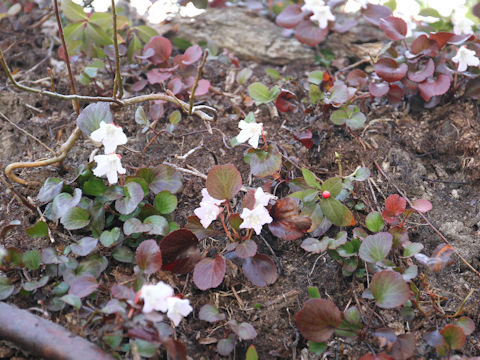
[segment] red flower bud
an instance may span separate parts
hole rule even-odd
[[[330,198],[331,195],[330,192],[325,190],[325,191],[322,192],[322,196],[325,200],[326,199]]]

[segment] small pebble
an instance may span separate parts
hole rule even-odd
[[[459,199],[460,198],[459,191],[457,189],[453,189],[451,192],[452,197],[456,199]]]

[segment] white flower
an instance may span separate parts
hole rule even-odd
[[[168,302],[168,298],[174,296],[174,291],[172,287],[165,283],[161,281],[155,285],[143,285],[140,291],[140,298],[144,300],[143,312],[146,313],[150,312],[154,310],[158,311],[165,312],[169,309]]]
[[[262,226],[273,221],[268,211],[264,206],[258,205],[252,210],[244,207],[240,216],[244,220],[240,226],[240,228],[254,229],[258,236],[261,232]]]
[[[117,173],[122,174],[126,174],[126,169],[122,167],[121,162],[121,157],[116,154],[109,154],[105,155],[98,155],[94,157],[94,161],[97,162],[97,167],[93,171],[94,175],[98,177],[102,177],[106,175],[108,180],[110,184],[116,184],[118,181],[118,177]]]
[[[335,20],[335,16],[331,13],[331,10],[329,6],[324,6],[317,8],[314,12],[313,16],[312,17],[311,15],[310,20],[314,20],[318,21],[319,26],[322,30],[328,26],[328,20],[333,21]]]
[[[263,207],[267,206],[270,200],[270,199],[274,199],[277,198],[273,195],[268,193],[265,193],[261,187],[258,187],[255,192],[255,203],[254,207],[259,206],[263,206]]]
[[[91,133],[90,136],[94,141],[103,143],[105,150],[105,154],[109,154],[115,152],[118,145],[122,145],[127,143],[127,138],[120,126],[117,126],[112,123],[108,123],[108,124],[101,120],[99,128]]]
[[[325,5],[324,1],[322,0],[305,0],[305,2],[301,9],[303,11],[310,11],[315,13],[317,9]]]
[[[193,308],[191,307],[188,299],[181,299],[177,297],[170,297],[166,299],[168,308],[167,315],[170,320],[172,320],[175,326],[178,326],[183,317],[187,316],[191,312],[193,311]]]
[[[476,55],[475,51],[467,49],[465,45],[462,45],[458,50],[456,56],[452,58],[453,63],[458,63],[458,72],[462,72],[466,70],[468,66],[479,66],[480,64],[480,60],[476,56]]]
[[[200,204],[205,203],[214,204],[218,206],[219,205],[223,202],[225,201],[225,199],[219,200],[220,199],[216,199],[209,195],[208,191],[205,187],[201,192],[202,196],[202,200]]]
[[[194,214],[199,218],[201,223],[204,228],[208,228],[209,225],[217,218],[221,211],[220,207],[214,204],[210,203],[201,203],[199,208],[194,209]]]
[[[238,134],[236,138],[238,143],[242,143],[248,140],[248,143],[254,148],[258,148],[259,138],[261,135],[263,127],[263,123],[259,123],[253,122],[249,123],[243,120],[241,120],[238,125],[241,130],[239,134]]]
[[[466,12],[465,10],[463,11],[455,11],[455,13],[453,17],[452,18],[452,22],[454,25],[454,30],[453,28],[454,33],[458,35],[466,34],[473,34],[472,26],[474,25],[474,22],[466,17]]]
[[[356,2],[362,7],[360,8],[366,9],[368,4],[369,4],[369,0],[357,0]]]

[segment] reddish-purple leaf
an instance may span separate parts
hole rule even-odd
[[[313,47],[317,45],[323,41],[327,36],[329,31],[328,27],[321,29],[318,25],[311,21],[304,20],[297,25],[295,29],[295,35],[298,41],[302,43]]]
[[[389,84],[385,82],[380,82],[382,83],[369,83],[369,91],[372,96],[377,97],[381,97],[387,94],[389,90]]]
[[[185,88],[185,86],[181,79],[178,77],[174,77],[169,81],[167,85],[168,89],[172,91],[172,93],[176,95],[182,92]]]
[[[299,24],[303,19],[304,15],[299,5],[290,5],[283,10],[276,18],[276,24],[281,27],[288,28],[293,28]]]
[[[124,285],[119,284],[115,284],[111,287],[110,292],[110,294],[115,298],[121,300],[134,300],[136,295],[134,291],[130,288]]]
[[[195,96],[200,96],[208,94],[209,90],[211,85],[209,81],[204,79],[200,79],[198,83],[197,87],[195,91]],[[189,92],[190,94],[190,91]]]
[[[464,346],[466,339],[465,333],[461,327],[456,325],[448,324],[443,328],[440,332],[444,340],[452,350],[459,350]]]
[[[413,200],[412,207],[413,209],[421,213],[424,213],[429,211],[432,209],[432,205],[428,200],[424,199],[418,199],[414,201]]]
[[[202,54],[202,48],[198,45],[195,44],[186,49],[185,53],[183,55],[182,63],[185,65],[191,65],[193,64],[201,58]]]
[[[147,77],[148,83],[153,84],[151,85],[158,83],[162,83],[171,77],[172,73],[163,71],[160,70],[162,69],[154,68],[147,73]]]
[[[253,257],[257,252],[257,245],[254,240],[248,239],[246,240],[241,242],[236,246],[235,251],[237,256],[244,259],[251,257]]]
[[[228,323],[232,329],[233,332],[238,336],[240,340],[249,340],[253,339],[257,336],[257,332],[256,331],[252,325],[246,322],[243,322],[239,324],[236,320],[230,320]]]
[[[312,148],[314,144],[312,139],[313,137],[313,135],[311,131],[309,130],[306,130],[296,133],[293,134],[294,138],[299,141],[308,149]]]
[[[412,81],[420,83],[421,82],[422,82],[433,75],[435,68],[433,60],[430,58],[426,61],[427,62],[419,63],[419,68],[414,72],[410,71],[408,74],[408,78]]]
[[[85,297],[96,291],[99,285],[96,280],[95,277],[89,274],[85,274],[77,277],[73,277],[68,283],[70,287],[69,291],[69,295],[73,295],[77,296],[81,298]]]
[[[402,79],[406,74],[408,70],[408,65],[404,63],[398,64],[394,59],[387,57],[383,57],[378,60],[374,65],[374,69],[378,76],[384,80],[388,82],[394,82]]]
[[[187,350],[186,345],[182,342],[178,340],[176,340],[170,337],[163,337],[162,340],[162,344],[165,348],[167,351],[168,359],[181,360],[185,360],[188,358],[187,355]]]
[[[149,110],[149,114],[153,121],[156,121],[162,118],[164,114],[164,106],[161,104],[151,104]]]
[[[225,199],[229,200],[234,198],[237,193],[239,192],[242,185],[242,181],[241,174],[235,166],[231,164],[224,165],[217,165],[211,168],[208,174],[206,182],[206,187],[210,196],[216,199]]]
[[[465,91],[464,95],[467,97],[472,98],[478,100],[480,99],[480,80],[479,78],[475,78],[473,79],[468,81],[465,87]]]
[[[392,15],[392,11],[388,7],[380,5],[368,4],[366,9],[362,10],[362,13],[366,20],[371,23],[377,26],[381,25],[380,24],[380,20],[384,18],[388,17]]]
[[[275,176],[280,170],[282,162],[282,157],[280,153],[276,144],[269,144],[268,149],[259,148],[259,149],[250,148],[247,152],[244,157],[245,161],[250,165],[250,170],[252,175],[259,177]]]
[[[478,3],[474,5],[472,9],[472,13],[476,16],[480,18],[480,2],[478,2]]]
[[[410,298],[410,289],[400,273],[389,270],[384,270],[374,275],[370,287],[372,294],[376,301],[377,306],[386,309],[395,308],[404,304]]]
[[[386,94],[388,100],[392,103],[398,103],[402,101],[404,93],[403,92],[402,88],[395,84],[391,84],[388,92],[387,95]]]
[[[448,44],[455,45],[460,45],[465,42],[468,41],[473,41],[476,39],[474,34],[463,34],[459,35],[455,34],[449,39]]]
[[[150,41],[145,45],[144,50],[153,49],[155,53],[149,59],[154,65],[158,65],[163,63],[167,61],[170,57],[172,50],[172,45],[169,39],[161,36],[155,36],[150,39]]]
[[[256,201],[255,196],[255,190],[253,189],[249,189],[251,190],[248,190],[243,198],[242,203],[242,208],[247,208],[251,210],[253,210],[255,206]]]
[[[412,43],[410,47],[410,52],[415,55],[422,55],[430,57],[435,57],[439,51],[439,47],[436,41],[432,39],[430,39],[425,35],[421,35],[415,39]]]
[[[132,91],[137,92],[142,91],[140,90],[144,89],[148,82],[144,79],[140,79],[131,86]]]
[[[295,318],[297,326],[300,332],[306,339],[317,342],[326,342],[332,335],[341,322],[341,312],[334,303],[329,300],[314,298],[309,300],[305,303],[300,311],[296,313]]]
[[[453,264],[454,260],[451,257],[455,252],[452,246],[448,244],[439,244],[433,252],[431,258],[423,254],[418,254],[414,255],[417,260],[423,264],[429,267],[431,271],[437,272],[442,270],[446,267]]]
[[[70,247],[72,251],[75,255],[81,256],[85,256],[92,252],[96,247],[98,242],[98,239],[90,237],[83,237],[79,242],[75,244],[71,244]]]
[[[334,31],[340,33],[344,33],[348,31],[358,24],[358,22],[356,19],[352,18],[348,18],[341,22],[337,21],[336,20],[332,29]]]
[[[211,226],[209,226],[206,230],[201,223],[199,218],[194,215],[192,215],[187,218],[187,222],[185,226],[185,228],[189,230],[194,233],[199,240],[206,238],[215,234],[215,231],[213,230]]]
[[[388,16],[388,17],[380,19],[379,27],[384,31],[386,36],[391,40],[396,41],[405,39],[408,28],[406,23],[403,19],[396,17],[392,16]]]
[[[387,223],[393,224],[397,221],[397,217],[402,214],[405,210],[406,206],[406,199],[396,194],[388,196],[385,202],[385,209],[382,213],[382,216]]]
[[[250,280],[255,286],[263,287],[273,283],[277,280],[278,275],[276,267],[274,262],[269,256],[262,254],[257,253],[255,256],[247,258],[244,262],[242,266],[243,271],[248,280]]]
[[[198,316],[200,320],[203,320],[211,323],[225,320],[225,314],[220,312],[216,306],[209,304],[204,304],[199,311]]]
[[[449,76],[443,74],[439,74],[436,79],[430,78],[419,84],[418,88],[422,97],[425,101],[429,101],[433,96],[442,95],[446,93],[450,89],[451,80]]]
[[[196,264],[194,269],[193,276],[193,280],[196,286],[201,290],[205,290],[219,286],[222,282],[224,278],[226,270],[226,262],[222,255],[217,254],[214,258],[205,258]]]
[[[273,221],[269,224],[269,228],[273,235],[286,240],[295,240],[299,238],[308,231],[311,226],[312,220],[307,216],[300,215],[300,209],[297,200],[288,196],[287,198],[283,198],[277,201],[270,211]]]
[[[353,69],[355,70],[350,71],[348,75],[347,76],[347,81],[349,85],[360,88],[364,86],[367,82],[368,81],[368,77],[366,73],[362,70],[358,69]]]
[[[163,270],[167,270],[179,274],[185,274],[191,271],[199,260],[201,256],[198,247],[198,240],[194,233],[187,229],[183,228],[171,232],[160,241],[160,248],[162,256]]]
[[[402,334],[398,336],[396,341],[393,345],[392,350],[391,348],[390,353],[395,359],[400,360],[405,360],[409,359],[414,355],[416,347],[415,339],[412,333]]]
[[[136,262],[139,268],[149,275],[154,273],[161,269],[162,265],[162,256],[160,248],[155,240],[151,239],[142,242],[138,247],[136,251]]]
[[[456,34],[449,32],[438,32],[434,33],[430,33],[429,35],[429,38],[433,40],[437,43],[439,49],[440,49]]]
[[[275,105],[279,112],[288,112],[294,110],[297,106],[289,100],[296,99],[296,95],[292,92],[288,90],[282,89],[276,100]]]
[[[443,338],[442,336],[438,330],[436,330],[426,334],[424,337],[424,339],[427,343],[429,345],[433,347],[436,347],[442,344],[443,342]]]

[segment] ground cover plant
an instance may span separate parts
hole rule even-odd
[[[5,112],[0,110],[2,121],[25,137],[21,151],[3,158],[5,191],[1,194],[0,259],[0,341],[0,350],[9,356],[57,358],[239,358],[243,359],[284,358],[406,359],[413,358],[473,359],[479,354],[478,327],[480,297],[478,293],[478,219],[466,211],[479,212],[478,167],[480,128],[473,112],[478,98],[478,43],[471,19],[443,17],[428,7],[421,10],[435,21],[417,20],[417,27],[410,37],[407,21],[393,14],[395,1],[382,6],[362,2],[359,14],[345,14],[342,1],[322,2],[249,4],[250,8],[268,14],[300,42],[319,51],[315,63],[307,68],[251,66],[228,49],[220,53],[213,43],[193,43],[128,17],[128,10],[112,1],[109,13],[91,11],[69,0],[55,1],[50,6],[28,1],[7,1],[0,4],[0,22],[8,36],[0,45]],[[354,33],[359,26],[369,26],[383,44],[377,53],[341,68],[325,45],[333,35]],[[23,39],[38,39],[40,49],[51,46],[44,60],[29,68],[14,55],[15,37],[23,25]],[[10,120],[11,99],[21,104],[23,95],[30,115],[28,122]],[[67,339],[77,333],[79,343],[52,344],[51,338],[38,335],[56,331]],[[466,122],[443,122],[441,113],[464,113],[470,111]],[[32,332],[22,330],[24,317],[39,324]],[[44,29],[50,20],[55,28],[36,38],[31,30]],[[469,186],[460,202],[459,190],[446,186]],[[49,126],[55,117],[65,122],[57,128]],[[49,76],[37,81],[36,68]],[[419,123],[394,118],[416,116]],[[432,139],[431,132],[439,127],[439,136]],[[27,310],[49,320],[41,322]],[[432,122],[421,116],[437,114]],[[32,345],[31,336],[42,339]]]

